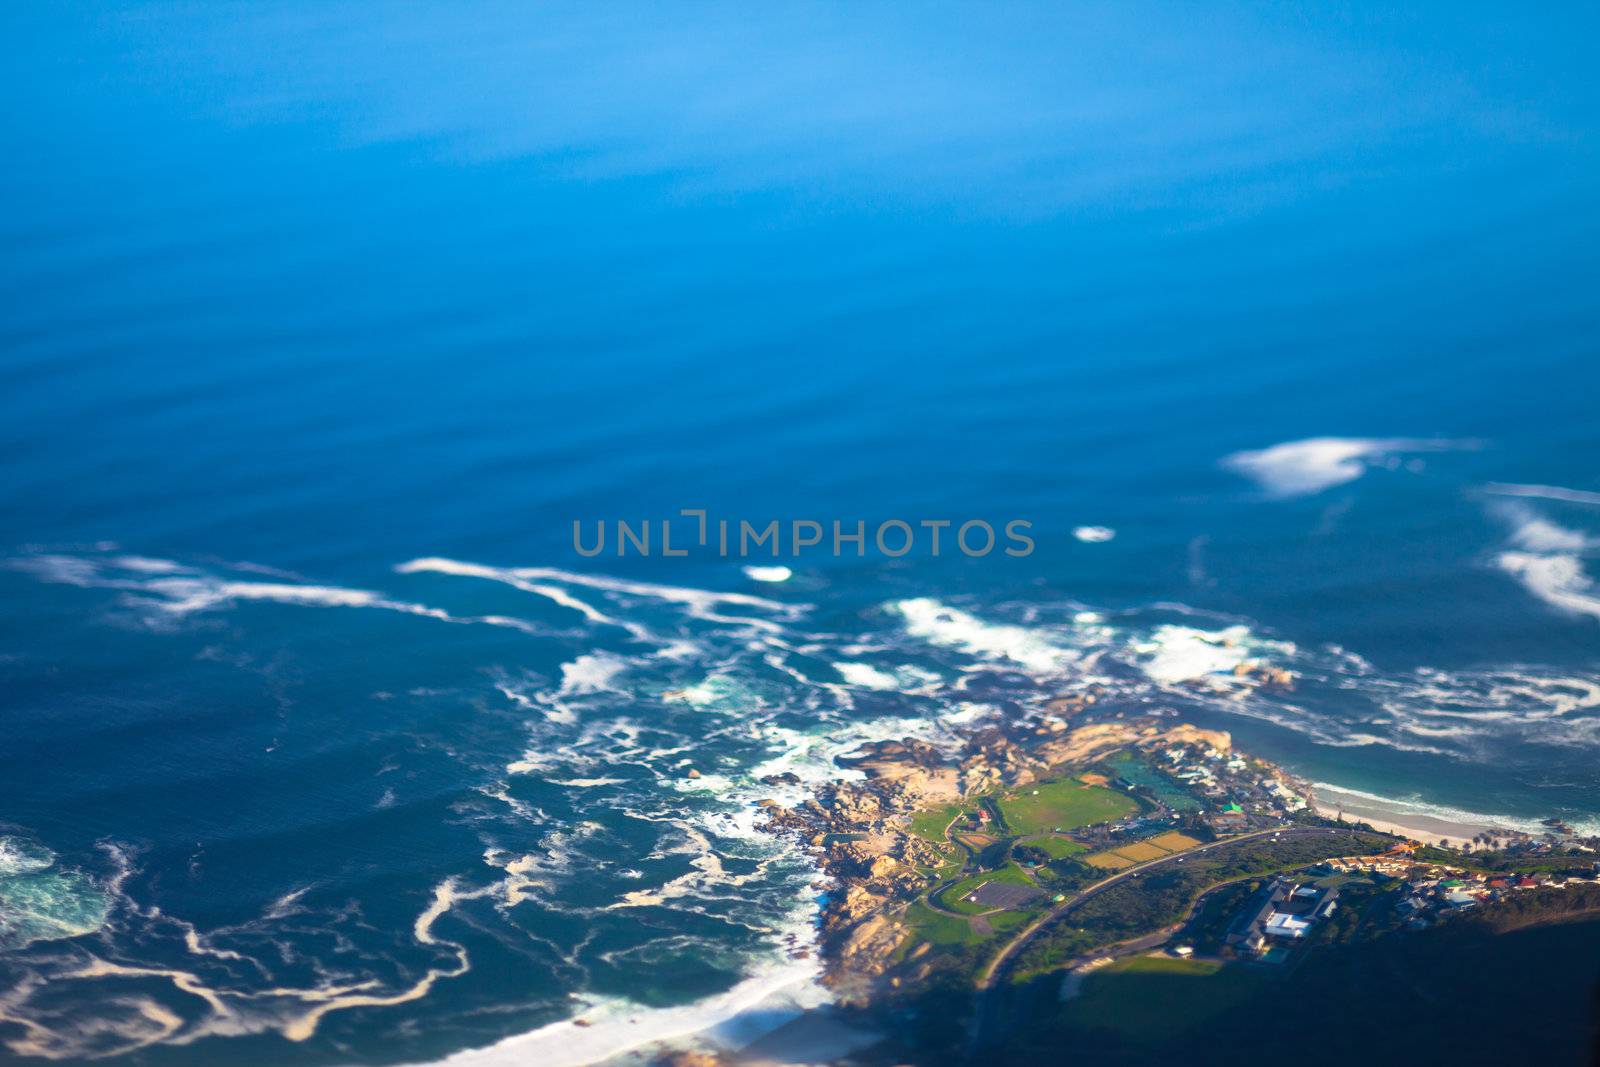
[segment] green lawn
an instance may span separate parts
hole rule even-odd
[[[1143,955],[1129,958],[1108,968],[1103,974],[1175,974],[1201,977],[1218,973],[1223,963],[1213,960],[1201,960],[1177,958],[1161,955],[1153,956]]]
[[[1085,846],[1069,839],[1051,835],[1042,837],[1024,839],[1021,843],[1029,845],[1043,849],[1052,859],[1062,859],[1087,851]]]
[[[986,920],[996,933],[1009,933],[1019,928],[1035,915],[1036,911],[1009,911],[988,916]]]
[[[944,829],[959,814],[970,807],[970,804],[958,803],[916,813],[911,817],[910,832],[915,835],[942,847],[947,847]]]
[[[1071,1024],[1084,1027],[1109,1027],[1135,1043],[1158,1043],[1195,1028],[1252,998],[1263,978],[1239,966],[1225,967],[1216,962],[1142,956],[1129,958],[1090,975],[1079,995],[1065,1006],[1064,1017]]]
[[[972,930],[968,921],[940,913],[919,902],[911,905],[907,910],[904,918],[912,933],[905,944],[912,947],[923,940],[938,946],[956,946],[974,943],[982,938]]]
[[[1008,826],[1013,833],[1024,835],[1047,833],[1056,829],[1070,829],[1114,820],[1137,810],[1137,802],[1126,795],[1105,787],[1086,785],[1071,779],[1019,788],[1007,794],[999,801]]]

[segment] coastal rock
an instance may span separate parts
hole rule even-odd
[[[1224,753],[1231,751],[1232,746],[1231,735],[1225,731],[1203,729],[1187,724],[1179,724],[1162,733],[1161,740],[1163,744],[1187,744],[1210,747]]]
[[[1128,745],[1138,739],[1138,729],[1132,724],[1121,720],[1092,723],[1077,727],[1064,734],[1053,737],[1040,743],[1034,751],[1034,756],[1043,763],[1052,766],[1068,763],[1085,762]]]
[[[1098,693],[1092,690],[1087,692],[1069,695],[1051,700],[1046,705],[1046,709],[1054,714],[1067,717],[1071,717],[1084,711],[1098,700]]]
[[[876,978],[885,973],[904,934],[902,926],[879,913],[867,919],[852,929],[836,950],[839,966],[830,970],[828,979],[840,1001],[847,1004],[864,1000],[872,993]]]
[[[929,743],[908,738],[900,741],[886,741],[866,744],[850,755],[839,759],[840,763],[864,773],[868,780],[880,786],[898,786],[902,793],[912,797],[956,799],[960,794],[957,772],[946,755]]]
[[[872,892],[867,886],[858,883],[849,885],[843,895],[839,898],[835,909],[834,926],[849,926],[878,909],[884,902],[883,898]]]
[[[670,1052],[652,1060],[651,1067],[723,1067],[727,1062],[723,1057],[709,1052],[687,1050]]]

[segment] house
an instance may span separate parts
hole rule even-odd
[[[1311,884],[1297,884],[1279,876],[1259,891],[1230,930],[1226,942],[1237,950],[1258,953],[1265,951],[1272,941],[1296,941],[1306,938],[1317,923],[1332,914],[1336,906],[1338,887],[1323,889]]]
[[[1285,895],[1285,882],[1281,879],[1275,879],[1254,894],[1244,910],[1231,927],[1225,940],[1230,945],[1257,952],[1264,942],[1261,930]]]
[[[1312,926],[1311,922],[1283,912],[1273,912],[1261,930],[1266,936],[1296,939],[1304,937]]]
[[[1248,829],[1248,820],[1242,808],[1236,803],[1230,802],[1219,811],[1210,813],[1204,817],[1215,833],[1236,833]]]

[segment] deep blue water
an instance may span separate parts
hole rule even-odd
[[[1404,11],[1267,6],[700,7],[16,4],[0,13],[0,554],[0,986],[0,1055],[123,1053],[147,1063],[422,1061],[552,1024],[539,1056],[577,1060],[733,1013],[727,989],[802,989],[808,961],[784,960],[783,936],[806,928],[813,889],[806,861],[748,830],[760,775],[791,766],[817,778],[853,743],[987,714],[1023,715],[1091,670],[1109,672],[1131,706],[1176,708],[1317,781],[1504,820],[1600,819],[1600,418],[1600,196],[1593,14],[1436,4]],[[802,555],[786,583],[753,582],[737,559],[578,555],[571,523],[669,518],[692,506],[735,520],[1028,519],[1037,548],[1028,557]],[[1293,695],[1259,693],[1215,673],[1248,654],[1301,675]]]

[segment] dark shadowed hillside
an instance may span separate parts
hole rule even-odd
[[[1315,953],[1290,976],[1233,964],[1211,974],[1200,968],[1132,968],[1096,977],[1078,1000],[1045,1009],[1051,1020],[1013,1038],[1006,1062],[1054,1062],[1064,1048],[1094,1064],[1293,1062],[1300,1065],[1373,1062],[1580,1064],[1595,1063],[1600,1015],[1600,913],[1574,908],[1600,904],[1600,889],[1540,903],[1522,898],[1433,930],[1395,933]]]

